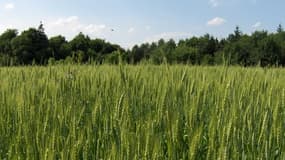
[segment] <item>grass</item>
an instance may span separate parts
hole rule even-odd
[[[223,159],[285,159],[285,69],[244,68],[236,67],[192,67],[179,65],[171,66],[164,65],[160,66],[145,65],[135,66],[74,66],[33,67],[0,68],[0,159],[123,159]]]

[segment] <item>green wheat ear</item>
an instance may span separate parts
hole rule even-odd
[[[133,66],[122,63],[118,66],[105,65],[97,66],[63,65],[43,67],[22,67],[0,68],[0,159],[160,159],[284,159],[285,143],[284,137],[285,125],[285,69],[269,69],[265,72],[260,68],[246,68],[221,66],[213,67],[206,67],[175,65],[169,65],[165,64],[158,66],[147,64]]]

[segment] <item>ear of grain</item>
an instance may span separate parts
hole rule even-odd
[[[268,69],[265,73],[262,68],[221,67],[202,67],[164,64],[160,66],[148,65],[129,66],[121,64],[120,66],[103,65],[99,66],[82,66],[76,65],[40,67],[22,67],[0,68],[0,159],[160,159],[284,159],[285,135],[285,69]]]

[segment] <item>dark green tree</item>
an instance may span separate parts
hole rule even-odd
[[[6,30],[1,36],[0,34],[0,54],[11,55],[12,55],[12,51],[11,42],[13,39],[17,37],[18,33],[18,31],[14,29],[10,29]]]
[[[283,26],[280,24],[279,24],[277,29],[277,33],[281,33],[284,32]]]
[[[230,34],[228,37],[228,41],[233,42],[234,42],[238,41],[241,37],[243,33],[242,32],[239,27],[240,26],[236,26],[234,33],[235,34]]]
[[[49,44],[48,39],[45,33],[37,29],[31,28],[30,29],[22,32],[21,35],[13,39],[11,43],[12,47],[13,53],[17,58],[18,62],[21,64],[32,64],[34,61],[38,64],[46,64],[48,60],[51,56],[48,51]]]
[[[89,37],[90,36],[85,35],[81,32],[76,36],[69,42],[72,52],[72,56],[74,60],[74,61],[82,63],[83,62],[87,62],[89,58],[87,53],[89,48],[90,48],[90,44],[91,40]]]
[[[270,37],[269,37],[265,39],[261,42],[259,50],[261,58],[260,56],[261,66],[279,65],[281,60],[281,55],[282,57],[281,50],[282,49],[281,47],[271,35]]]
[[[51,53],[52,57],[56,59],[57,60],[64,59],[68,56],[70,56],[71,50],[71,48],[64,36],[58,35],[60,36],[56,36],[49,39],[49,50]]]
[[[90,36],[85,35],[81,32],[76,36],[69,42],[72,49],[72,51],[76,51],[81,50],[79,51],[87,52],[87,51],[90,46],[90,41],[91,41],[89,37]]]

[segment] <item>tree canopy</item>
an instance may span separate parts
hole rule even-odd
[[[176,42],[172,39],[168,40],[161,39],[157,42],[149,43],[144,43],[140,45],[135,45],[133,48],[126,50],[119,46],[98,38],[93,39],[86,35],[80,33],[68,42],[65,37],[60,35],[54,37],[48,38],[44,31],[44,27],[42,23],[37,29],[33,28],[26,30],[19,34],[17,30],[13,29],[9,29],[0,35],[0,65],[31,65],[29,64],[45,65],[52,60],[57,61],[66,62],[81,63],[96,62],[100,64],[105,62],[117,64],[120,61],[124,61],[125,63],[136,64],[146,61],[156,64],[160,64],[166,62],[171,64],[176,63],[199,65],[217,65],[222,64],[248,66],[253,66],[257,65],[266,66],[285,66],[285,33],[282,24],[278,26],[275,33],[270,33],[264,30],[254,32],[250,34],[244,34],[237,25],[233,32],[226,37],[221,39],[216,38],[208,34],[198,37],[190,37]]]

